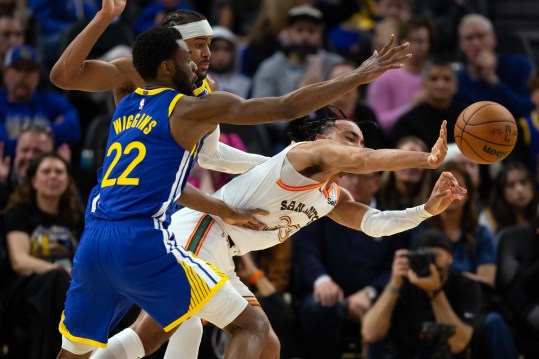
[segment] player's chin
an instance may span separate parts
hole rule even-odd
[[[208,75],[207,72],[207,70],[201,70],[203,71],[199,71],[196,73],[199,81],[206,79]]]

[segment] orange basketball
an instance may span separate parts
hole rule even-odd
[[[480,101],[470,105],[462,111],[457,120],[454,130],[455,142],[462,153],[467,157],[473,161],[482,164],[492,164],[500,161],[508,156],[516,144],[518,133],[517,125],[511,113],[503,106],[495,102],[485,101]]]

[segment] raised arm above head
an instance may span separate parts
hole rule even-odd
[[[123,12],[127,0],[103,0],[102,8],[77,37],[69,44],[51,70],[50,77],[52,83],[61,88],[68,90],[78,90],[96,92],[113,90],[116,102],[119,100],[119,93],[125,88],[125,92],[130,92],[144,83],[134,67],[130,58],[123,58],[108,62],[100,60],[87,60],[88,56],[100,37],[115,18]]]

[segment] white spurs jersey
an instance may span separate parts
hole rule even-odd
[[[258,165],[242,175],[235,178],[219,190],[213,196],[222,200],[232,207],[251,209],[259,208],[269,211],[269,215],[256,217],[267,226],[264,230],[258,231],[232,225],[225,223],[218,217],[210,217],[200,212],[187,208],[183,208],[172,216],[171,228],[181,228],[181,234],[190,233],[187,243],[191,243],[195,239],[201,245],[213,225],[218,224],[222,229],[222,236],[229,235],[237,248],[235,255],[241,255],[253,250],[261,250],[281,243],[303,227],[328,214],[335,206],[339,198],[340,191],[339,186],[333,183],[328,187],[326,182],[317,182],[298,173],[287,160],[286,155],[297,143],[286,148],[278,154]],[[182,238],[177,238],[184,246],[186,241]]]

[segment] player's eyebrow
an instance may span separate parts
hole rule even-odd
[[[350,130],[345,130],[344,132],[345,136],[350,136],[354,138],[354,140],[359,138],[359,135],[356,133]]]

